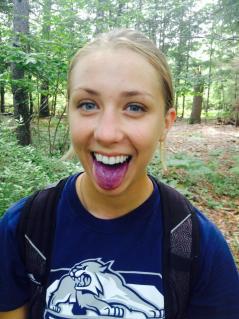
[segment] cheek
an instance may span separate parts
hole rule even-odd
[[[156,148],[157,145],[164,132],[164,124],[162,121],[158,120],[158,117],[151,119],[151,121],[143,121],[137,125],[132,129],[133,134],[130,135],[135,142],[136,145],[137,143],[140,147],[148,149],[152,149]]]
[[[131,136],[131,140],[143,164],[143,165],[147,165],[151,160],[157,148],[159,139],[158,136],[159,135],[157,130],[153,130],[148,128],[140,127],[139,127],[134,130],[134,134],[132,135]]]
[[[84,122],[78,120],[77,117],[73,117],[73,116],[69,118],[69,120],[70,134],[73,145],[79,148],[82,143],[83,145],[87,138],[87,136],[89,133],[89,127],[86,125],[84,125]]]

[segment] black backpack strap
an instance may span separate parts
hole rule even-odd
[[[199,253],[199,226],[195,210],[191,203],[182,195],[174,189],[160,182],[157,182],[160,191],[164,230],[163,243],[163,279],[164,291],[165,311],[166,319],[186,319],[186,313],[189,301],[191,287],[193,279],[196,275],[197,269],[197,260]]]
[[[67,179],[65,179],[54,185],[50,185],[45,189],[38,191],[28,198],[23,208],[18,225],[17,232],[20,254],[22,258],[30,279],[30,291],[31,295],[30,306],[30,318],[38,319],[43,318],[43,311],[45,303],[45,298],[46,288],[50,266],[52,245],[53,245],[55,231],[56,211],[58,201]]]

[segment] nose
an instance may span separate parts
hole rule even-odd
[[[94,137],[97,142],[103,145],[108,145],[116,143],[122,140],[123,138],[123,134],[120,116],[116,111],[112,110],[104,110],[100,115],[97,122],[94,133]]]

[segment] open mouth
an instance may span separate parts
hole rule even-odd
[[[116,188],[120,186],[123,181],[128,169],[129,163],[133,157],[130,155],[108,156],[93,152],[92,151],[93,163],[93,173],[96,179],[97,184],[102,188],[106,190],[111,190]]]
[[[128,163],[129,163],[132,157],[131,155],[126,155],[112,156],[108,156],[93,152],[91,154],[94,160],[104,165],[108,165],[112,167],[116,166],[116,167],[123,164]]]
[[[75,286],[76,290],[81,288],[84,287],[88,287],[90,285],[92,280],[91,281],[91,277],[87,274],[82,274],[81,276],[75,279]]]

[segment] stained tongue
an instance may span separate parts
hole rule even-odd
[[[110,189],[114,189],[118,187],[121,183],[127,171],[128,165],[128,163],[126,162],[116,165],[106,165],[95,160],[93,162],[93,172],[96,178],[96,180],[98,184],[101,188],[109,190]]]

